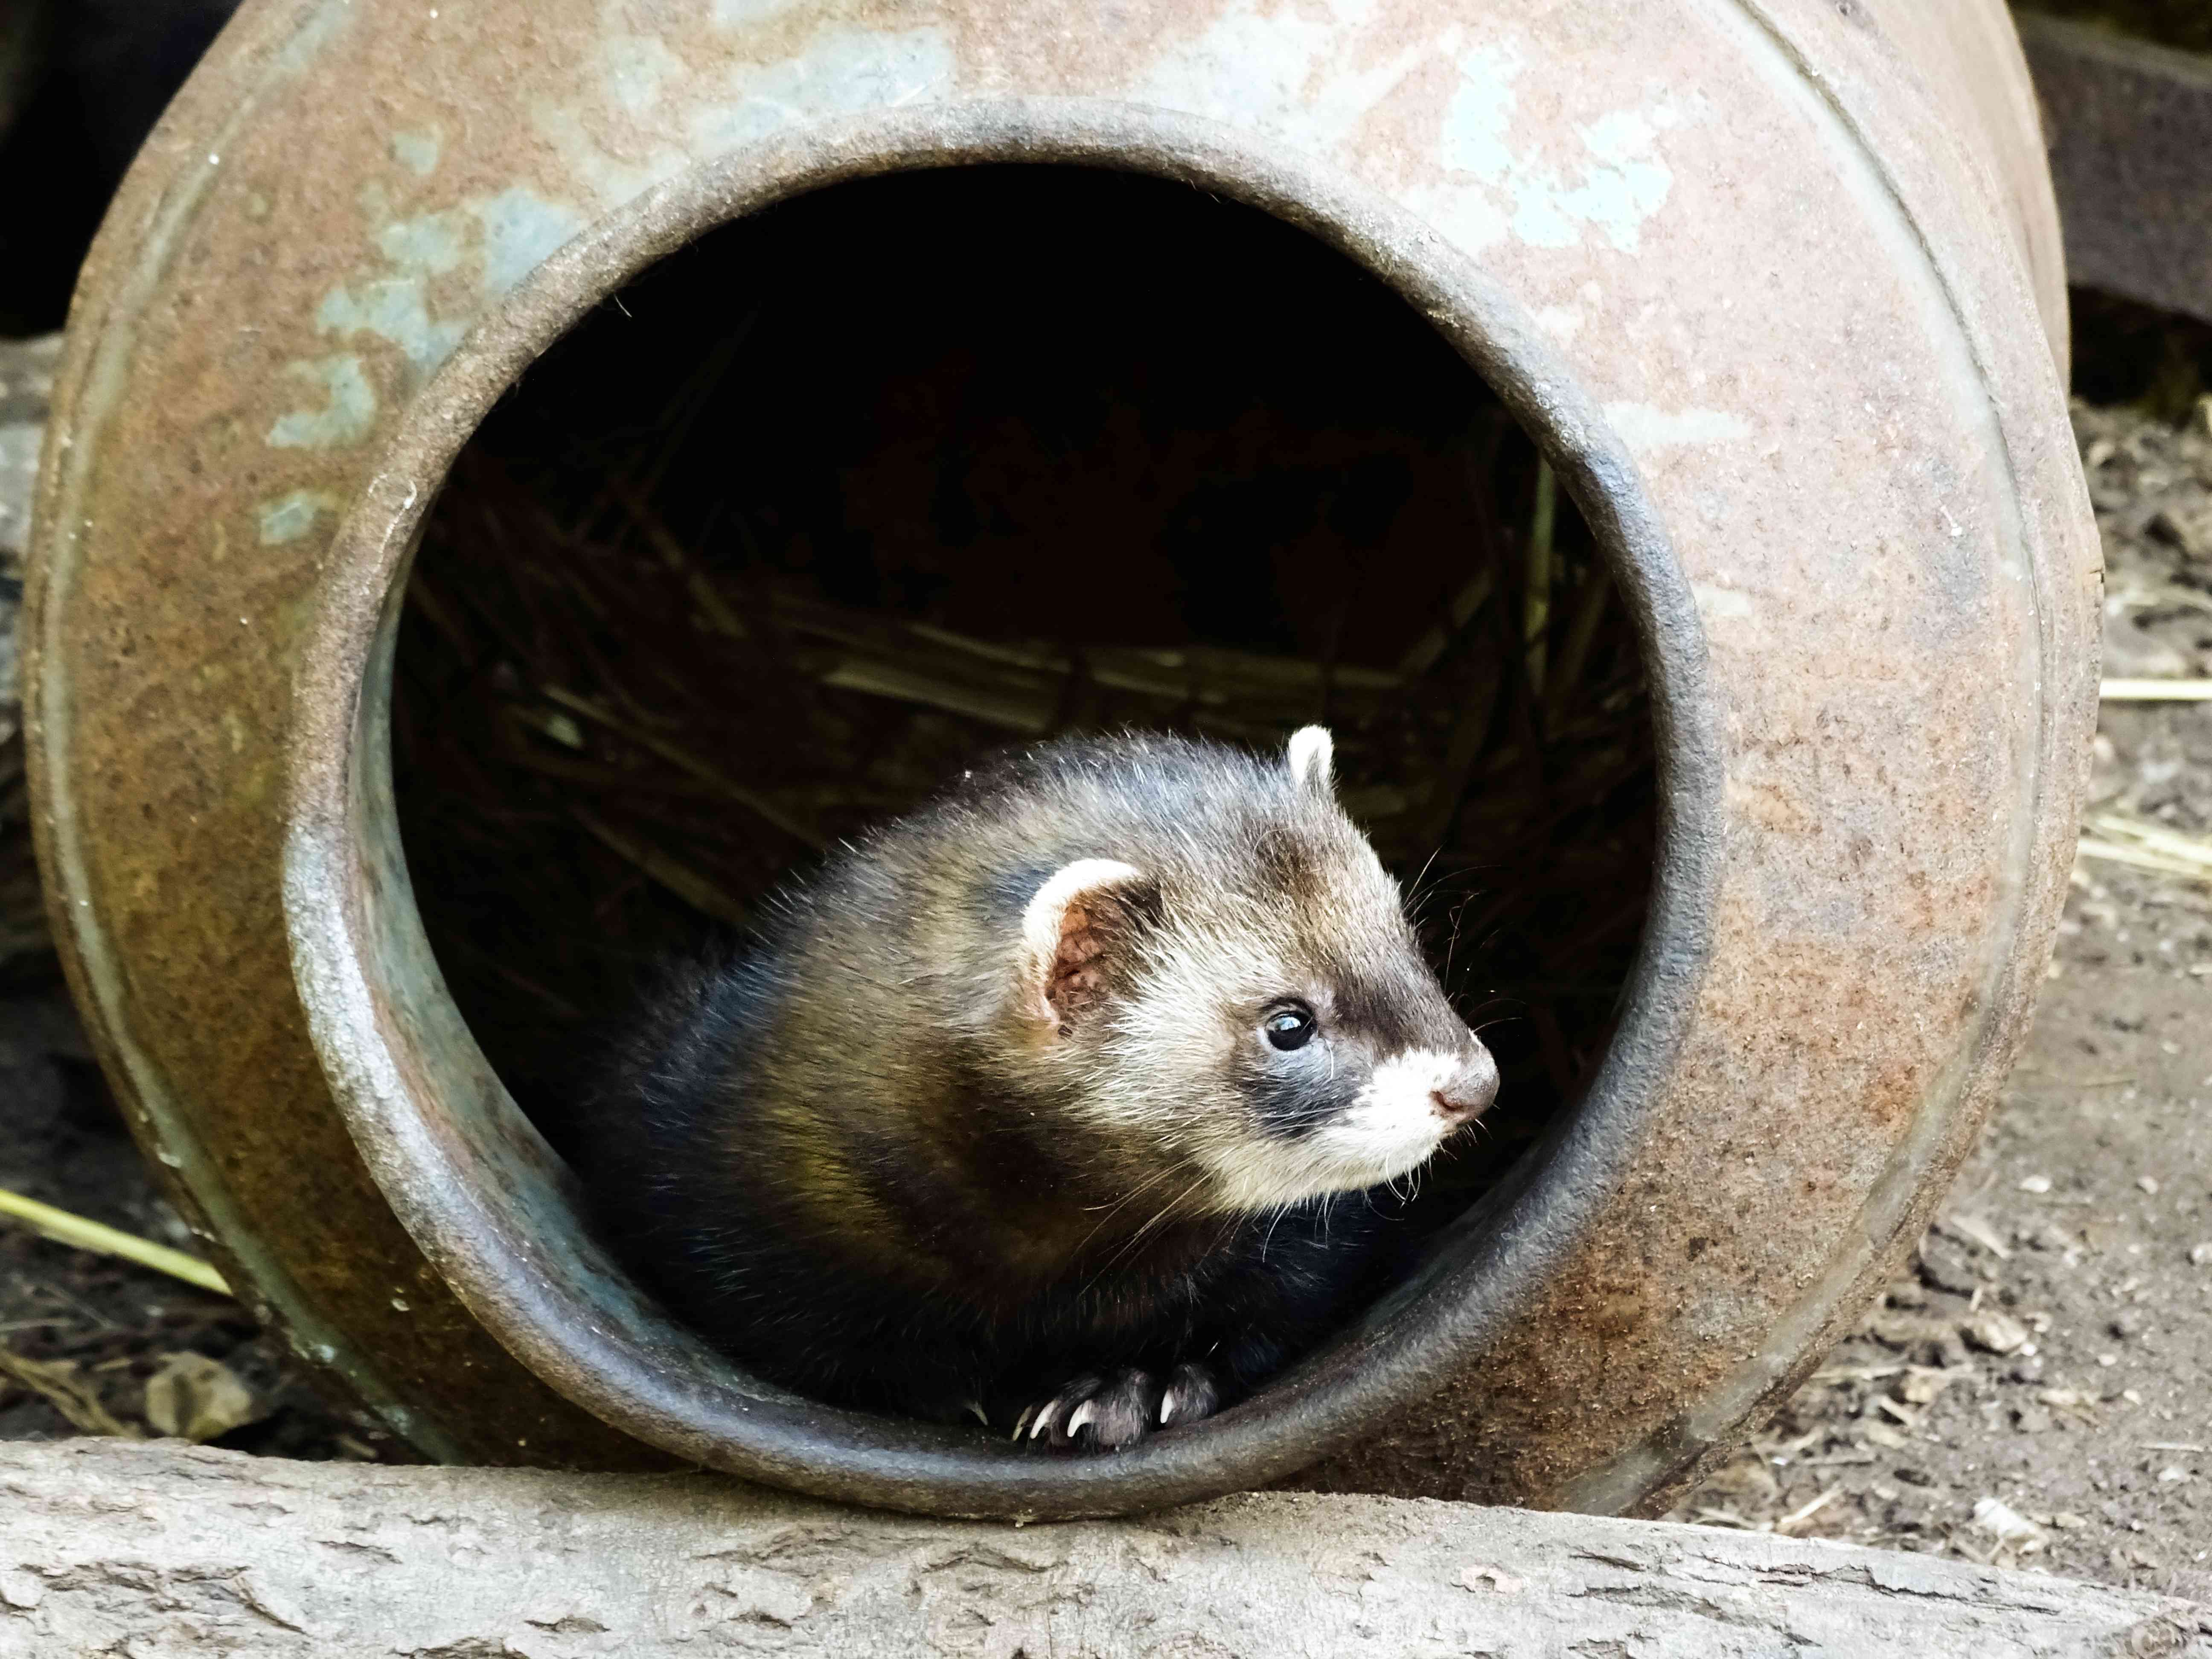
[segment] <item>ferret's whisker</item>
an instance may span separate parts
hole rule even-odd
[[[1106,1208],[1104,1212],[1076,1248],[1078,1255],[1084,1249],[1114,1216],[1135,1199],[1155,1188],[1176,1171],[1175,1166],[1169,1166],[1157,1173]]]
[[[1106,1273],[1133,1253],[1146,1235],[1169,1216],[1176,1208],[1206,1181],[1206,1176],[1202,1173],[1160,1209],[1142,1226],[1137,1230],[1092,1276],[1085,1284],[1080,1294],[1087,1294]]]

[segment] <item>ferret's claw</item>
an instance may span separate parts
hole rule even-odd
[[[1177,1426],[1210,1416],[1218,1401],[1218,1389],[1209,1370],[1187,1363],[1174,1369],[1164,1389],[1152,1374],[1133,1367],[1122,1368],[1106,1379],[1090,1374],[1073,1379],[1048,1400],[1023,1412],[1015,1437],[1044,1441],[1057,1449],[1108,1452],[1135,1443],[1157,1429]]]
[[[1218,1402],[1218,1390],[1210,1372],[1201,1366],[1186,1362],[1176,1367],[1161,1396],[1158,1423],[1163,1428],[1199,1421],[1212,1414]]]

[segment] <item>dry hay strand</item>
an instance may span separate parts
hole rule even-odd
[[[1462,1192],[1486,1185],[1594,1073],[1640,938],[1654,854],[1655,765],[1644,679],[1632,624],[1575,505],[1509,415],[1418,316],[1291,230],[1194,194],[1099,174],[1013,179],[963,174],[866,191],[865,212],[839,222],[835,192],[735,225],[654,270],[541,362],[471,441],[425,529],[398,647],[392,728],[402,830],[426,927],[465,1018],[518,1099],[546,1125],[589,1036],[669,958],[726,946],[777,888],[873,823],[913,808],[989,751],[1062,733],[1137,727],[1272,749],[1308,721],[1333,728],[1343,799],[1403,883],[1459,1008],[1499,1053],[1505,1089],[1478,1143],[1423,1179]],[[1023,265],[959,261],[1012,221],[1035,246],[1090,250],[1039,284]],[[949,252],[886,295],[864,253],[910,232]],[[1136,240],[1111,234],[1127,197],[1186,275],[1163,287]],[[1218,312],[1187,273],[1227,271]],[[1249,256],[1267,281],[1235,278]]]
[[[1642,669],[1602,565],[1589,550],[1528,536],[1520,558],[1481,565],[1440,617],[1387,669],[1227,649],[982,638],[928,622],[829,602],[772,570],[705,568],[633,489],[610,490],[610,511],[562,526],[488,458],[464,456],[459,509],[437,520],[408,590],[416,624],[393,719],[409,847],[434,943],[481,1042],[525,1103],[537,1107],[595,1023],[657,964],[746,925],[778,883],[872,823],[913,806],[985,751],[1068,732],[1137,727],[1269,747],[1309,720],[1333,727],[1345,803],[1403,878],[1460,1007],[1508,1060],[1505,1100],[1483,1144],[1437,1175],[1443,1185],[1480,1187],[1588,1082],[1641,931],[1653,841],[1653,757]]]

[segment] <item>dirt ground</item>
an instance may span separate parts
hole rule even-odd
[[[1675,1518],[1954,1554],[2212,1599],[2212,885],[2087,859],[2080,865],[2034,1035],[1984,1142],[1921,1250],[1918,1262],[1754,1443],[1680,1506]],[[294,1456],[388,1458],[399,1454],[370,1424],[325,1405],[280,1347],[226,1301],[146,1271],[51,1243],[0,1220],[0,1438],[58,1437],[106,1418],[130,1433],[180,1425],[231,1446]],[[2107,673],[2131,676],[2212,675],[2212,431],[2203,411],[2181,430],[2132,413],[2081,409],[2076,416],[2110,561]],[[19,957],[0,978],[0,1186],[158,1239],[188,1245],[183,1227],[155,1195],[106,1096],[58,987]],[[2198,836],[2212,830],[2212,705],[2106,705],[2094,805]]]
[[[390,1437],[372,1423],[327,1407],[282,1346],[228,1299],[119,1261],[49,1243],[19,1224],[0,1218],[0,1438],[49,1438],[100,1425],[100,1412],[128,1432],[181,1431],[234,1449],[296,1457],[386,1459],[395,1455]],[[0,1187],[160,1243],[191,1249],[191,1234],[156,1193],[94,1065],[65,996],[58,986],[0,999]]]

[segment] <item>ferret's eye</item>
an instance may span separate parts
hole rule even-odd
[[[1263,1021],[1262,1030],[1271,1045],[1278,1050],[1289,1051],[1303,1047],[1312,1036],[1316,1028],[1315,1018],[1310,1011],[1302,1006],[1292,1006],[1277,1011]]]

